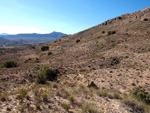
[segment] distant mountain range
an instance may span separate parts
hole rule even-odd
[[[55,40],[63,36],[68,35],[60,32],[55,32],[54,30],[54,32],[47,34],[39,34],[35,33],[29,34],[22,34],[10,35],[6,33],[4,33],[0,34],[0,47],[15,46],[30,45],[34,44],[47,43]]]

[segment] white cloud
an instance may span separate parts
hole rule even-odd
[[[0,26],[0,33],[7,33],[12,34],[25,33],[49,33],[53,31],[51,31],[45,30],[41,28],[42,29],[27,26]]]

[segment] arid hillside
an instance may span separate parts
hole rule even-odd
[[[146,9],[129,14],[122,15],[107,21],[101,24],[71,36],[63,37],[53,42],[43,45],[39,45],[26,47],[6,48],[4,49],[0,48],[0,112],[10,112],[14,113],[18,112],[45,113],[114,113],[149,113],[150,109],[150,57],[150,8],[146,8]],[[37,77],[41,74],[40,78],[44,79],[41,77],[45,71],[43,71],[45,66],[46,66],[55,71],[56,78],[46,80],[46,82],[37,82]],[[12,67],[8,67],[6,64],[7,61],[12,61],[16,63],[16,65]],[[51,77],[51,73],[47,75]]]

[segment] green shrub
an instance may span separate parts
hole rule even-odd
[[[46,51],[50,49],[49,48],[48,46],[42,46],[41,49],[42,51]]]
[[[76,39],[76,43],[79,43],[80,42],[79,38],[77,41]]]
[[[108,35],[112,35],[116,33],[116,31],[108,31]]]
[[[36,76],[36,83],[41,84],[45,84],[47,80],[45,75],[44,75],[42,71]]]
[[[47,80],[48,81],[52,81],[56,80],[57,74],[57,70],[50,69],[49,67],[45,67],[44,70],[43,70],[38,74],[36,78],[36,82],[40,84],[45,84]]]
[[[4,67],[9,68],[17,67],[17,63],[13,61],[7,61],[4,63]]]
[[[135,87],[130,93],[137,99],[146,103],[146,104],[150,104],[150,94],[149,93],[145,91],[146,90],[140,87]]]

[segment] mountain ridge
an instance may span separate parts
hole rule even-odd
[[[53,41],[63,36],[64,36],[68,35],[60,32],[51,32],[53,33],[46,34],[30,33],[22,34],[6,35],[0,35],[0,37],[4,37],[3,38],[8,40],[9,41],[4,44],[3,42],[3,45],[1,43],[0,46],[16,46],[19,44],[20,45],[24,45],[22,46],[27,45],[38,44],[43,43],[47,43],[51,41]]]

